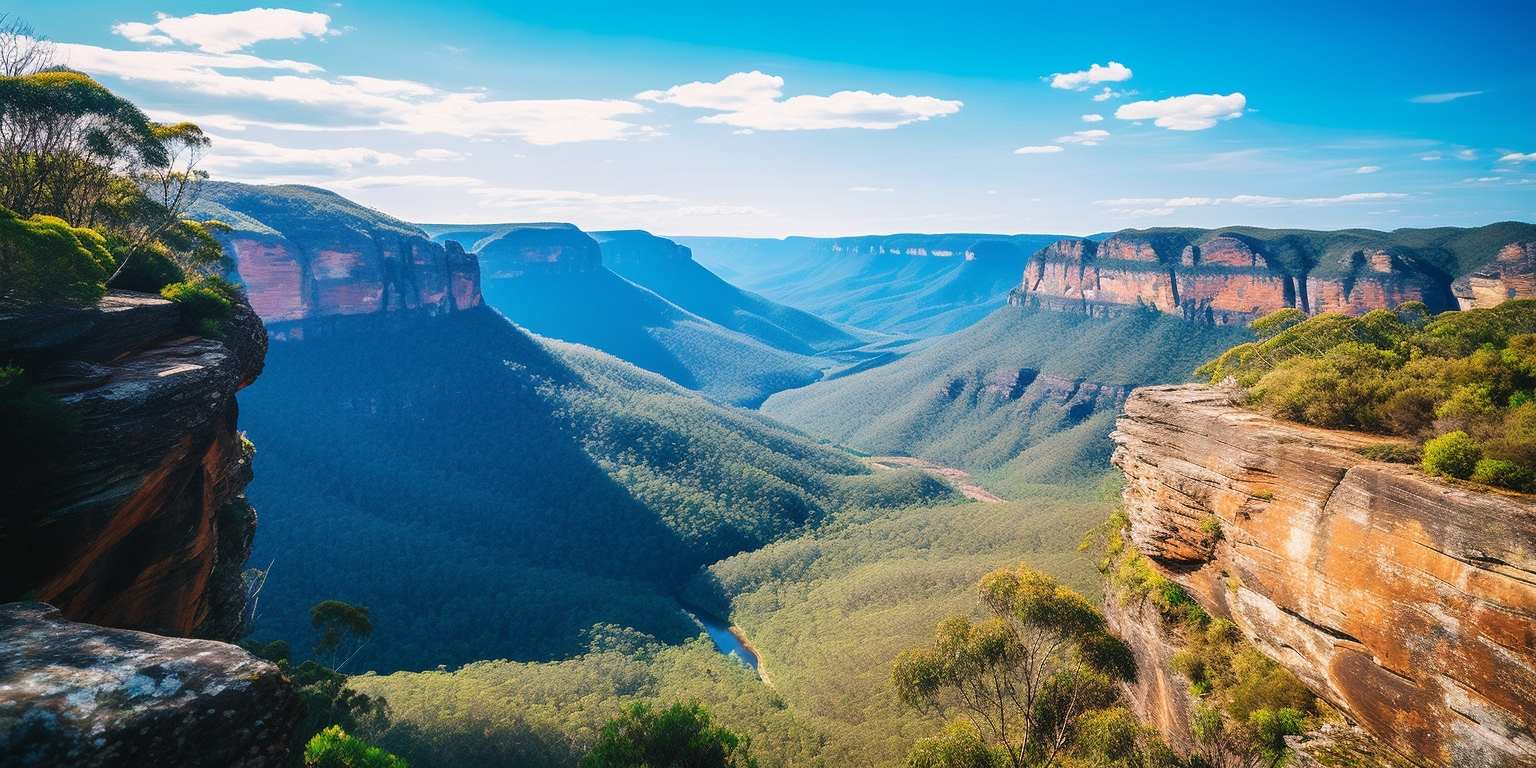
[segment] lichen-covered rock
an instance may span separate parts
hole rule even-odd
[[[251,468],[237,428],[236,392],[260,374],[268,341],[261,323],[247,305],[238,302],[219,339],[191,336],[178,328],[179,311],[173,303],[145,294],[113,292],[94,307],[48,312],[41,318],[50,329],[38,331],[38,316],[0,316],[0,359],[19,363],[62,404],[69,422],[56,472],[36,480],[23,494],[9,488],[0,525],[0,600],[41,599],[58,606],[69,619],[163,633],[230,639],[238,634],[243,603],[239,576],[250,549],[254,516],[242,496]]]
[[[1385,438],[1287,424],[1235,406],[1227,394],[1207,386],[1141,388],[1131,395],[1114,434],[1114,462],[1125,474],[1124,500],[1133,545],[1212,613],[1233,620],[1251,642],[1364,728],[1422,764],[1440,766],[1513,766],[1536,762],[1536,498],[1450,485],[1405,466],[1368,461],[1355,450]]]
[[[120,768],[138,767],[278,768],[285,765],[293,729],[300,715],[300,702],[289,680],[272,664],[256,659],[239,647],[215,641],[173,638],[71,622],[49,605],[37,603],[0,604],[0,765],[21,767]]]

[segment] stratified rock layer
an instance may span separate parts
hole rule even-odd
[[[72,423],[54,475],[37,478],[30,489],[8,489],[7,508],[0,525],[0,599],[41,599],[58,606],[69,619],[167,634],[232,639],[239,631],[244,600],[240,575],[251,546],[255,517],[242,495],[251,470],[237,428],[236,392],[260,373],[268,340],[251,308],[237,303],[220,340],[191,336],[178,328],[179,311],[173,303],[145,294],[114,292],[93,307],[0,318],[0,359],[22,365],[42,387],[58,398]]]
[[[1079,238],[1060,240],[1031,255],[1018,288],[1010,295],[1010,303],[1104,316],[1131,307],[1148,307],[1190,320],[1220,324],[1240,323],[1289,306],[1311,313],[1334,312],[1357,314],[1410,301],[1423,301],[1432,311],[1495,304],[1506,299],[1536,295],[1536,270],[1531,263],[1536,250],[1536,228],[1524,224],[1503,223],[1477,229],[1311,232],[1240,227],[1229,230],[1163,229],[1122,231],[1101,241]],[[1487,265],[1452,285],[1452,277],[1467,263]]]
[[[1234,406],[1224,392],[1201,386],[1139,388],[1130,396],[1116,432],[1114,462],[1125,474],[1124,500],[1134,546],[1211,612],[1232,619],[1254,644],[1383,741],[1425,764],[1440,766],[1515,766],[1536,761],[1536,500],[1463,488],[1432,479],[1410,467],[1367,461],[1355,449],[1384,439],[1283,423]]]
[[[300,702],[291,685],[274,665],[257,659],[236,646],[214,641],[172,638],[69,622],[53,607],[37,603],[0,604],[0,765],[49,767],[206,766],[210,768],[277,768],[285,765],[292,731],[300,715]]]

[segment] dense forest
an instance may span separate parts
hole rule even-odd
[[[351,331],[272,346],[262,378],[242,395],[242,424],[257,446],[255,479],[248,492],[263,515],[253,564],[270,570],[256,634],[298,642],[309,636],[304,611],[318,597],[332,597],[371,607],[378,629],[351,669],[426,668],[487,658],[546,659],[584,649],[591,626],[605,624],[633,627],[675,643],[699,631],[669,594],[703,565],[814,525],[855,497],[863,502],[893,494],[904,502],[945,496],[948,488],[923,476],[875,476],[843,452],[823,448],[752,413],[719,407],[656,376],[586,348],[536,341],[488,308],[422,322],[373,326],[363,319]]]

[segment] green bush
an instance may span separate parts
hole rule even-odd
[[[89,304],[105,294],[105,283],[115,262],[102,235],[89,228],[75,227],[56,217],[40,215],[23,218],[0,205],[0,306],[28,306],[58,304]]]
[[[1422,468],[1429,474],[1447,476],[1466,480],[1471,477],[1481,457],[1481,449],[1477,444],[1466,432],[1456,431],[1427,441],[1423,450]]]
[[[583,768],[649,768],[653,766],[688,766],[692,768],[756,768],[757,763],[750,753],[750,741],[724,728],[712,725],[709,713],[695,701],[686,705],[677,703],[664,710],[658,710],[643,702],[634,702],[624,707],[621,716],[610,721],[604,728],[595,746],[582,762]]]
[[[1536,478],[1530,470],[1521,467],[1510,461],[1499,459],[1484,458],[1477,462],[1471,477],[1475,482],[1521,491],[1528,491],[1536,490]]]
[[[1413,464],[1419,464],[1422,460],[1422,450],[1417,446],[1407,445],[1396,443],[1381,443],[1361,447],[1357,451],[1360,455],[1372,460],[1390,463]]]
[[[409,768],[409,764],[401,758],[349,735],[339,726],[333,725],[316,734],[305,747],[303,756],[305,768]]]
[[[219,277],[204,276],[167,285],[160,290],[161,296],[180,305],[182,324],[200,335],[214,337],[221,335],[221,323],[230,316],[234,302],[239,301],[239,289],[231,283]]]

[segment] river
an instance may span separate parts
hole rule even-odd
[[[702,611],[690,610],[690,614],[702,625],[717,649],[723,654],[733,657],[754,670],[759,670],[758,657],[731,628],[728,624]]]

